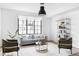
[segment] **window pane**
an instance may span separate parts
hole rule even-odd
[[[19,24],[22,24],[22,20],[19,20]]]
[[[34,30],[34,26],[31,26],[31,29]]]
[[[22,27],[19,27],[19,31],[22,31]]]
[[[29,31],[33,34],[34,32],[34,30]]]
[[[32,24],[30,23],[32,22],[28,21],[28,25]]]
[[[22,21],[19,21],[19,26],[22,27]]]
[[[22,31],[19,31],[19,34],[22,34]]]
[[[22,28],[19,28],[19,34],[22,34]]]
[[[35,29],[38,29],[38,26],[35,26]]]
[[[22,31],[26,30],[26,27],[21,28],[24,30]]]
[[[31,29],[31,26],[28,26],[28,29]]]
[[[35,25],[41,25],[41,22],[35,22]]]
[[[40,26],[38,26],[38,29],[40,29]]]
[[[38,34],[40,34],[40,30],[38,30]]]
[[[19,27],[22,27],[22,24],[19,24]]]
[[[35,29],[40,29],[42,27],[38,26],[35,26]]]
[[[28,26],[28,30],[33,30],[34,28],[34,26]]]
[[[34,32],[34,30],[28,30],[28,34],[33,34]]]
[[[29,26],[33,26],[34,25],[34,21],[32,20],[28,20],[28,24]]]
[[[28,34],[30,34],[30,30],[28,30]]]
[[[40,22],[38,22],[38,25],[40,25]]]
[[[35,22],[35,25],[38,25],[38,22]]]
[[[23,34],[26,34],[26,30],[23,30]]]
[[[26,20],[23,20],[23,21],[22,25],[25,26],[26,26]]]
[[[20,22],[19,20],[19,27],[26,26],[26,21],[25,20],[21,20]]]
[[[36,35],[38,32],[38,30],[35,30]]]

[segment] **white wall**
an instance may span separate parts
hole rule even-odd
[[[51,23],[51,28],[50,26],[51,31],[50,35],[51,33],[51,40],[55,41],[53,42],[58,42],[57,33],[57,24],[56,20],[58,19],[52,18]]]
[[[57,24],[56,20],[62,19],[65,18],[70,18],[71,20],[71,32],[73,40],[72,39],[73,43],[72,42],[73,46],[74,47],[79,48],[79,8],[75,8],[77,9],[74,9],[70,11],[64,12],[60,14],[56,15],[52,17],[52,28],[51,32],[53,33],[50,33],[54,36],[53,37],[52,36],[53,40],[57,42],[58,41],[57,36]]]
[[[1,8],[0,11],[0,47],[2,43],[1,38]]]
[[[47,36],[48,36],[48,40],[51,40],[51,34],[50,36],[51,31],[50,27],[51,29],[50,25],[51,27],[51,18],[46,18],[44,17],[42,21],[42,33]]]

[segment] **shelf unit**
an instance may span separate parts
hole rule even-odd
[[[63,19],[57,20],[57,24],[58,34],[57,33],[58,38],[66,38],[67,39],[71,37],[71,19],[70,18],[67,18]]]

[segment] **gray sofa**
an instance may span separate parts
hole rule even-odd
[[[45,39],[44,37],[40,37],[35,35],[24,35],[26,36],[22,36],[20,39],[20,45],[23,46],[21,45],[26,45],[35,44],[35,41],[36,43],[39,39],[41,41]]]

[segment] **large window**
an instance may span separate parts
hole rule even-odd
[[[20,34],[41,34],[42,32],[42,23],[41,18],[33,17],[35,18],[31,17],[19,17],[18,23],[19,33]]]

